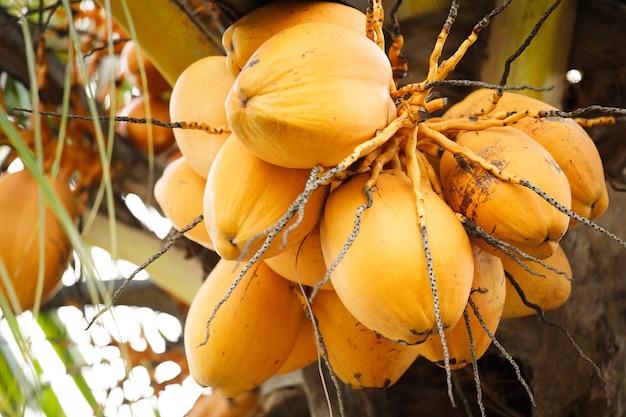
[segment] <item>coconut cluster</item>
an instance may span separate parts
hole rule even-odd
[[[601,162],[592,141],[580,127],[568,119],[539,117],[549,106],[517,94],[478,90],[440,117],[424,118],[423,113],[437,108],[417,86],[397,87],[393,79],[393,62],[370,36],[365,15],[352,8],[338,3],[280,1],[263,6],[233,24],[223,35],[226,57],[207,57],[189,66],[172,89],[170,119],[192,121],[205,130],[177,129],[175,134],[182,156],[170,164],[155,188],[156,199],[179,230],[202,212],[204,222],[185,234],[222,257],[191,304],[185,328],[186,353],[194,379],[227,397],[254,389],[274,374],[292,371],[324,357],[338,378],[356,388],[383,388],[395,383],[419,354],[446,368],[461,368],[484,354],[501,319],[537,313],[528,302],[546,311],[567,301],[570,291],[571,270],[559,242],[577,219],[599,216],[608,203]]]

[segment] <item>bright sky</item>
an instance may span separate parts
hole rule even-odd
[[[132,349],[139,351],[150,349],[158,354],[164,352],[166,339],[173,342],[182,337],[182,325],[175,317],[143,307],[118,306],[113,308],[113,313],[102,316],[102,324],[85,330],[87,323],[81,311],[72,305],[58,308],[58,317],[65,326],[73,346],[69,347],[75,361],[82,364],[80,371],[89,385],[96,400],[105,407],[105,416],[153,415],[152,410],[155,406],[163,417],[182,417],[191,407],[203,389],[189,378],[181,385],[171,385],[156,397],[151,384],[148,369],[136,363],[129,376],[125,377],[126,371],[122,353],[118,347],[110,344],[112,340],[129,343]],[[77,371],[67,369],[29,311],[19,317],[23,335],[30,340],[31,353],[41,366],[43,383],[49,382],[68,416],[84,417],[94,415],[92,410],[69,373]],[[34,384],[33,372],[29,370],[5,319],[0,320],[0,354],[11,356],[18,368],[28,373],[22,377]],[[154,378],[161,383],[178,375],[181,370],[179,365],[172,361],[165,361],[155,369]],[[124,400],[135,403],[131,407],[122,404]],[[26,415],[44,415],[29,411]],[[93,308],[87,308],[86,314],[93,313]]]

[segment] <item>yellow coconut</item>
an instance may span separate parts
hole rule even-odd
[[[521,130],[544,147],[552,156],[562,169],[569,182],[572,196],[572,210],[579,215],[591,219],[596,218],[605,211],[608,206],[609,200],[602,161],[594,142],[584,129],[573,120],[561,117],[549,117],[541,118],[527,117],[509,125],[515,128]],[[552,106],[534,98],[508,91],[503,93],[494,111],[499,112],[533,112],[558,110]],[[494,90],[480,89],[470,94],[461,102],[446,112],[446,117],[466,117],[477,111],[487,109],[492,102],[494,94]],[[571,225],[579,224],[572,220]]]
[[[312,322],[308,318],[304,318],[301,323],[292,349],[288,357],[277,372],[277,374],[282,374],[289,373],[307,366],[317,361],[318,359],[318,350],[315,333]]]
[[[155,155],[161,153],[171,148],[175,142],[174,134],[171,128],[145,123],[122,122],[117,125],[118,131],[134,145],[138,149],[146,153],[153,152]],[[169,122],[168,102],[159,99],[142,95],[134,97],[122,108],[119,115],[123,117],[127,117],[137,119],[151,119],[166,123]]]
[[[473,246],[474,262],[474,278],[470,298],[477,309],[483,323],[481,323],[469,302],[466,308],[469,321],[469,332],[467,322],[463,317],[453,328],[444,333],[449,356],[450,365],[452,369],[458,369],[472,363],[472,354],[475,360],[479,359],[487,350],[493,340],[484,329],[483,324],[488,328],[491,334],[495,334],[501,319],[505,301],[506,293],[504,270],[500,259],[477,246]],[[414,347],[421,356],[441,366],[445,366],[445,358],[440,335],[433,335],[429,340]]]
[[[191,374],[199,385],[212,387],[220,396],[232,397],[256,388],[278,371],[292,350],[304,313],[299,299],[292,290],[293,284],[279,276],[262,262],[257,263],[243,277],[240,283],[229,293],[229,289],[245,264],[221,259],[211,272],[196,295],[189,309],[185,324],[184,334],[185,350]],[[216,307],[228,293],[228,298],[220,306],[207,328],[207,323]]]
[[[0,232],[0,255],[21,309],[31,309],[37,300],[37,286],[41,287],[40,300],[44,301],[53,296],[61,287],[61,277],[68,264],[72,248],[69,238],[61,226],[49,204],[45,203],[43,217],[40,216],[40,204],[42,196],[37,182],[29,171],[24,170],[0,175],[0,217],[4,220]],[[77,214],[77,206],[67,181],[58,177],[52,184],[61,203],[72,217]],[[4,281],[0,276],[0,291],[10,300],[9,291]],[[39,269],[42,263],[43,274],[39,283]],[[40,246],[42,237],[44,253],[40,254]],[[44,231],[43,238],[40,233],[43,226]]]
[[[252,154],[236,135],[231,135],[220,150],[212,166],[207,179],[203,203],[206,226],[217,253],[225,259],[249,259],[262,247],[272,228],[305,189],[305,185],[310,175],[309,170],[285,168],[270,164]],[[272,243],[263,254],[264,259],[274,256],[282,251],[299,244],[318,222],[320,217],[329,186],[321,186],[313,191],[305,207],[303,217],[296,227],[297,212],[282,231],[275,236]]]
[[[366,21],[365,14],[353,7],[336,2],[320,1],[306,1],[281,0],[271,2],[255,9],[228,27],[223,34],[222,43],[227,53],[227,66],[233,75],[237,76],[250,57],[261,45],[275,34],[286,28],[302,23],[321,22],[339,25],[353,30],[365,36]]]
[[[498,179],[489,172],[469,160],[459,161],[449,152],[444,152],[440,165],[440,176],[445,198],[454,211],[462,214],[494,237],[517,247],[527,253],[544,259],[551,255],[568,228],[569,218],[529,188]],[[571,208],[571,195],[568,180],[559,166],[545,149],[523,132],[510,127],[501,127],[475,131],[460,132],[456,139],[457,143],[469,149],[479,156],[507,173],[523,178],[544,192],[554,200],[567,208]],[[477,244],[489,251],[495,251],[490,245],[478,239]]]
[[[325,276],[327,270],[321,247],[319,223],[313,229],[302,241],[301,243],[283,251],[276,256],[266,259],[266,264],[280,275],[289,280],[306,286],[313,287],[322,281]],[[332,289],[332,283],[329,279],[327,282],[320,286],[321,289]]]
[[[143,91],[145,81],[150,95],[154,97],[161,95],[172,88],[167,81],[161,74],[149,58],[141,51],[139,47],[134,41],[130,40],[125,43],[120,54],[120,60],[122,75],[133,87]],[[141,67],[143,67],[143,75]]]
[[[227,127],[227,119],[224,104],[229,91],[234,82],[234,78],[227,69],[224,56],[208,56],[193,63],[184,70],[178,78],[172,90],[169,103],[169,117],[174,122],[198,122],[214,128]],[[213,160],[219,149],[229,135],[228,133],[217,135],[198,130],[186,129],[174,129],[173,132],[177,145],[191,167],[201,176],[206,178]]]
[[[374,388],[386,388],[396,383],[418,356],[417,351],[408,346],[398,344],[385,339],[359,322],[347,309],[334,291],[319,291],[312,303],[313,312],[321,334],[330,365],[338,378],[355,389]]]
[[[427,268],[427,262],[418,221],[417,204],[411,182],[404,172],[392,170],[381,173],[372,194],[372,206],[361,213],[357,236],[331,275],[333,287],[348,310],[365,326],[393,341],[414,344],[422,343],[432,334],[438,331],[435,312],[433,291]],[[447,329],[453,327],[462,315],[470,292],[474,266],[471,245],[465,231],[456,216],[440,197],[423,181],[421,192],[424,198],[425,222],[432,265],[435,277],[441,323]],[[364,189],[369,174],[360,174],[335,189],[329,194],[320,228],[322,249],[327,265],[334,263],[353,231],[357,209],[367,201]]]
[[[198,216],[202,214],[203,208],[203,196],[206,180],[196,173],[187,162],[185,157],[181,156],[167,165],[162,175],[155,184],[154,195],[164,214],[172,223],[173,227],[180,230],[187,226]],[[185,233],[185,237],[211,250],[215,250],[212,243],[203,220],[190,230]]]
[[[528,260],[520,259],[525,267],[521,266],[512,258],[503,254],[499,255],[507,275],[506,288],[506,300],[504,306],[503,317],[508,318],[520,317],[537,314],[537,310],[525,304],[520,294],[516,288],[518,286],[526,300],[545,311],[554,309],[564,304],[568,299],[571,293],[572,270],[567,257],[560,244],[554,254],[543,261],[547,266]]]
[[[293,168],[311,168],[317,165],[334,166],[349,155],[358,144],[375,136],[377,130],[384,128],[395,115],[395,107],[390,97],[390,89],[393,84],[391,66],[385,53],[368,38],[344,27],[325,23],[303,23],[283,30],[264,43],[252,56],[237,78],[225,103],[229,126],[255,155],[272,164]]]

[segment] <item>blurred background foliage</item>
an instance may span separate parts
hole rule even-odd
[[[114,308],[86,331],[88,320],[111,301],[111,295],[130,274],[163,245],[163,240],[170,233],[171,225],[161,214],[152,197],[152,186],[168,160],[177,155],[173,139],[160,149],[155,149],[151,136],[142,148],[121,135],[119,124],[98,115],[116,115],[135,98],[149,95],[150,86],[165,104],[173,75],[168,82],[152,76],[149,60],[138,64],[134,51],[121,56],[125,45],[133,45],[132,36],[111,19],[111,14],[92,1],[45,1],[0,1],[0,125],[0,171],[7,175],[25,168],[33,173],[50,208],[60,220],[73,249],[60,285],[54,285],[53,291],[39,291],[31,305],[21,305],[10,295],[24,291],[19,285],[13,287],[5,267],[0,269],[3,286],[8,290],[0,293],[0,414],[8,416],[165,415],[185,415],[202,390],[190,380],[182,348],[182,322],[187,306],[211,263],[193,254],[203,249],[184,239],[154,265],[138,275]],[[68,182],[79,214],[73,218],[47,179],[52,176]],[[2,197],[17,200],[22,207],[41,204],[20,194]],[[4,229],[21,217],[7,213]],[[140,22],[131,29],[140,31],[151,23]],[[23,254],[25,263],[38,263],[30,254]],[[32,230],[34,224],[21,224],[25,231]],[[82,119],[69,118],[68,114],[86,116]],[[127,2],[145,8],[145,2]],[[43,222],[42,212],[33,221]],[[184,66],[185,60],[172,60]],[[128,6],[117,1],[116,7]]]

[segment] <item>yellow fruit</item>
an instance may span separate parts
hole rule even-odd
[[[573,120],[560,117],[548,117],[539,119],[527,117],[509,125],[528,135],[546,149],[562,169],[570,184],[572,196],[572,210],[576,213],[589,219],[596,218],[606,210],[609,200],[604,174],[603,164],[595,144],[584,129]],[[520,112],[529,111],[556,110],[556,108],[534,98],[511,92],[504,92],[494,111]],[[486,109],[491,101],[494,94],[493,90],[482,89],[474,92],[466,97],[459,105],[446,112],[446,117],[465,117],[480,109]],[[571,220],[571,226],[579,223]]]
[[[162,175],[155,184],[154,195],[163,212],[177,230],[181,230],[203,212],[203,196],[206,180],[200,176],[190,167],[185,157],[181,156],[167,165]],[[187,238],[211,250],[214,248],[203,220],[185,234]]]
[[[334,372],[338,378],[355,389],[374,388],[386,388],[396,383],[418,356],[417,351],[408,346],[397,344],[385,339],[363,325],[348,311],[334,291],[319,291],[313,301],[312,307],[328,356],[328,360]]]
[[[207,178],[203,204],[206,226],[217,253],[225,259],[251,258],[261,248],[270,228],[281,218],[300,193],[304,191],[310,171],[285,168],[270,164],[254,156],[235,135],[231,135],[220,149]],[[272,244],[264,254],[264,258],[269,258],[288,248],[299,244],[318,222],[328,190],[328,186],[322,186],[314,191],[306,205],[301,223],[292,230],[288,230],[296,222],[297,214],[275,238]],[[282,248],[284,236],[288,232],[286,246]]]
[[[54,295],[61,286],[61,277],[68,264],[72,248],[69,238],[61,226],[48,203],[46,202],[42,225],[40,214],[40,192],[38,183],[29,171],[24,170],[0,175],[0,218],[4,219],[0,228],[0,257],[5,267],[21,308],[27,310],[32,308],[37,298],[37,290],[40,264],[43,263],[43,269],[41,301],[45,301]],[[52,184],[61,203],[72,217],[76,216],[77,210],[73,195],[65,179],[57,178]],[[40,229],[44,226],[44,259],[40,255]],[[2,278],[0,276],[0,290],[6,298],[9,294]]]
[[[175,142],[173,129],[145,123],[123,122],[118,124],[120,132],[124,137],[128,138],[135,147],[144,152],[148,153],[150,150],[150,140],[152,143],[152,150],[156,155],[170,148]],[[169,113],[168,102],[156,99],[148,99],[146,102],[146,96],[138,96],[133,98],[121,109],[120,116],[141,119],[151,119],[163,122],[169,122]],[[150,130],[152,136],[149,138]]]
[[[279,374],[285,374],[307,366],[317,361],[318,359],[318,352],[315,334],[311,320],[304,318],[299,327],[295,342],[289,355],[276,373]]]
[[[321,23],[304,23],[283,30],[267,41],[255,52],[237,78],[226,100],[226,108],[229,126],[255,155],[272,164],[292,168],[311,168],[317,165],[334,166],[351,154],[355,146],[375,136],[377,130],[385,127],[396,114],[389,88],[393,84],[390,63],[384,52],[366,37],[351,30],[336,25]]]
[[[321,22],[343,26],[365,36],[365,14],[353,7],[336,2],[279,0],[262,6],[255,9],[228,27],[222,36],[222,43],[227,53],[227,66],[234,76],[238,75],[250,57],[261,45],[275,34],[286,28],[302,23]]]
[[[260,394],[257,390],[242,393],[233,398],[226,398],[214,393],[200,395],[189,412],[184,415],[187,417],[248,417],[254,413],[260,412],[261,408],[260,401]]]
[[[224,105],[226,97],[234,81],[234,76],[227,70],[224,56],[208,56],[193,63],[184,70],[178,78],[172,90],[169,103],[169,117],[174,122],[201,122],[214,128],[227,127],[227,119]],[[192,168],[203,178],[207,177],[212,161],[229,134],[213,135],[200,130],[184,129],[173,129],[176,142],[181,152],[185,157]]]
[[[551,255],[568,228],[569,217],[558,210],[534,192],[526,187],[497,179],[490,173],[467,159],[462,167],[450,152],[444,152],[440,165],[440,174],[444,197],[454,211],[461,213],[493,236],[517,247],[527,253],[540,258],[545,258]],[[508,173],[524,178],[568,209],[571,205],[571,195],[568,181],[563,172],[548,152],[536,142],[519,130],[507,126],[477,131],[466,131],[458,134],[456,141],[487,161]],[[494,252],[493,248],[482,240],[476,240],[483,249]]]
[[[285,250],[276,256],[266,259],[266,264],[281,276],[291,281],[307,286],[313,287],[324,278],[327,269],[322,253],[320,237],[319,223],[313,229],[302,241],[301,243]],[[330,280],[319,288],[323,289],[332,289],[332,283]]]
[[[333,287],[349,311],[365,326],[393,341],[415,344],[422,342],[437,330],[433,297],[420,230],[418,226],[417,205],[411,182],[403,172],[389,170],[381,174],[373,191],[373,206],[363,212],[357,237],[331,276]],[[439,196],[423,181],[421,189],[424,198],[425,220],[433,268],[436,279],[441,320],[444,328],[452,328],[461,317],[469,295],[473,274],[473,260],[470,242],[457,217]],[[357,208],[366,202],[364,186],[370,175],[357,175],[332,191],[328,198],[320,228],[322,249],[327,265],[335,261],[353,229]]]
[[[226,397],[232,397],[257,387],[274,374],[286,360],[294,344],[299,327],[304,315],[300,300],[292,290],[293,284],[277,275],[262,262],[255,264],[242,279],[219,309],[211,322],[207,340],[207,322],[215,308],[225,295],[245,264],[221,259],[211,272],[196,295],[189,309],[184,330],[185,351],[191,374],[198,384],[212,387],[214,392]]]
[[[477,246],[473,246],[474,262],[474,278],[470,298],[477,308],[482,320],[492,334],[494,334],[500,322],[505,301],[506,291],[505,279],[503,266],[499,258],[484,251]],[[465,319],[461,318],[456,325],[445,333],[446,342],[449,353],[450,367],[455,370],[472,363],[472,348],[474,353],[474,359],[478,359],[483,356],[492,341],[484,329],[469,302],[467,308],[473,343],[470,343],[470,338]],[[421,356],[441,366],[445,366],[442,342],[439,335],[433,335],[429,340],[414,347]]]
[[[549,269],[537,263],[525,260],[521,260],[527,267],[537,275],[533,275],[517,263],[514,259],[502,254],[500,256],[505,270],[521,288],[525,297],[529,302],[538,305],[544,312],[557,308],[566,302],[570,295],[571,289],[572,270],[567,257],[560,244],[553,255],[543,261],[555,270]],[[512,283],[507,278],[506,285],[506,300],[504,305],[503,318],[521,317],[536,314],[536,310],[525,305]]]
[[[144,87],[140,66],[142,64],[145,72],[145,79],[149,93],[153,97],[160,95],[172,88],[167,81],[148,58],[140,49],[134,41],[127,41],[122,50],[120,56],[120,61],[122,68],[122,74],[126,80],[130,82],[132,86],[142,91]]]

